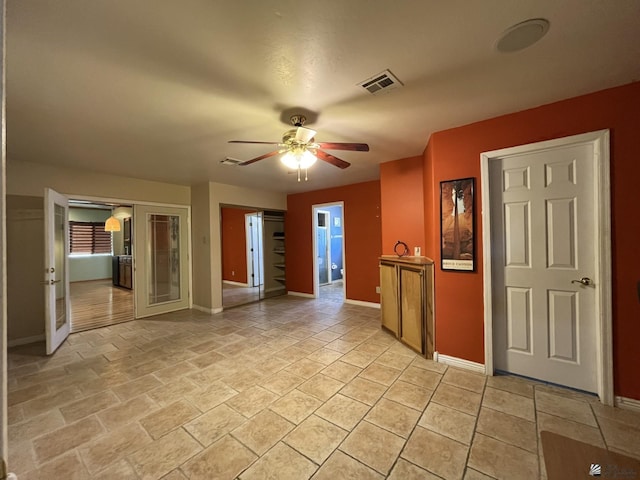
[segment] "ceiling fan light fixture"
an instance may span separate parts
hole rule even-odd
[[[297,150],[289,151],[284,154],[281,158],[281,162],[288,168],[297,170],[298,169],[306,169],[312,166],[317,160],[316,156],[312,154],[309,150],[304,149],[303,151]]]

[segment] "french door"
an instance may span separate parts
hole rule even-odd
[[[141,205],[134,205],[134,271],[135,317],[139,318],[189,308],[189,296],[190,274],[188,253],[189,237],[188,209],[183,208]]]

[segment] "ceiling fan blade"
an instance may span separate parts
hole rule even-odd
[[[331,142],[320,142],[318,144],[319,148],[331,150],[337,150],[358,151],[369,152],[369,145],[362,143],[353,143]]]
[[[317,132],[314,130],[303,127],[298,127],[295,138],[297,142],[304,143],[309,143],[313,137],[314,137]]]
[[[351,164],[328,153],[321,150],[317,150],[315,154],[317,158],[333,165],[342,169],[348,168]]]
[[[277,150],[270,152],[255,158],[246,161],[238,164],[240,166],[246,166],[261,160],[264,159],[268,158],[272,156],[277,155],[282,152],[280,150]]]
[[[281,143],[279,142],[274,142],[254,141],[247,141],[235,140],[231,140],[233,141],[228,141],[228,143],[232,143],[251,144],[260,144],[277,145]]]

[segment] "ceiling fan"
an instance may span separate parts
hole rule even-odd
[[[319,159],[342,169],[349,167],[349,163],[324,151],[324,150],[369,151],[369,145],[362,143],[325,142],[315,142],[315,130],[304,127],[306,119],[304,115],[292,115],[290,120],[294,128],[285,132],[281,142],[248,141],[236,140],[229,141],[229,143],[260,144],[277,145],[279,149],[237,164],[241,166],[246,166],[261,160],[280,154],[284,154],[281,158],[282,163],[298,172],[298,181],[300,181],[300,170],[305,169],[305,180],[307,180],[306,170]]]

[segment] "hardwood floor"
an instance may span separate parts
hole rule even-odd
[[[70,283],[71,323],[71,329],[72,333],[134,320],[133,291],[113,286],[110,279],[79,282]]]

